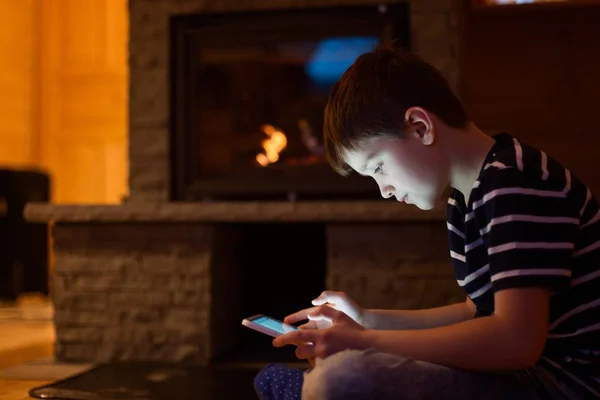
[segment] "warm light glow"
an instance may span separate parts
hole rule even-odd
[[[564,2],[569,0],[485,0],[485,3],[489,5],[499,5],[520,4],[528,4],[539,3],[560,2]]]
[[[264,152],[256,155],[256,160],[261,166],[265,167],[278,161],[279,159],[279,154],[287,147],[287,138],[285,134],[271,125],[262,125],[262,130],[268,137],[267,139],[263,140],[261,144]]]
[[[256,155],[256,160],[261,166],[266,167],[269,163],[269,161],[266,155],[262,153],[260,153]]]

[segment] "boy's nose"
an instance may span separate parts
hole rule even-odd
[[[394,190],[393,186],[389,185],[385,186],[380,185],[380,188],[381,196],[385,199],[389,198],[393,196],[395,191]]]

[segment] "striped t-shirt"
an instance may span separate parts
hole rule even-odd
[[[539,364],[581,385],[600,398],[600,371],[600,215],[599,204],[588,188],[567,169],[540,150],[527,146],[508,134],[494,135],[495,144],[488,154],[473,188],[467,205],[460,191],[454,190],[448,202],[448,227],[451,255],[457,281],[475,304],[479,317],[494,313],[494,292],[504,289],[522,287],[548,287],[551,291],[550,316],[546,346]]]

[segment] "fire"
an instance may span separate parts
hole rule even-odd
[[[264,151],[256,155],[256,160],[261,166],[265,167],[279,160],[279,154],[287,147],[287,138],[285,133],[268,124],[261,127],[262,131],[269,137],[267,139],[263,140],[261,144]]]

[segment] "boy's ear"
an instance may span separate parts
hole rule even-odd
[[[407,126],[407,134],[413,134],[425,145],[430,145],[434,143],[435,139],[435,134],[433,121],[429,113],[421,107],[410,107],[405,114],[405,122]]]

